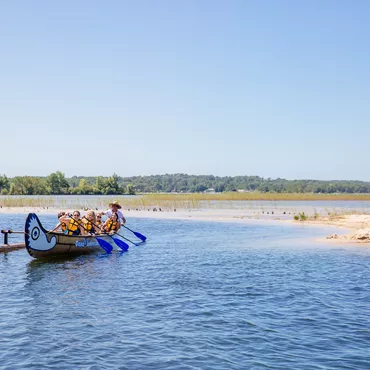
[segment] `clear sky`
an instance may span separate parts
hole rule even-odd
[[[114,173],[124,176],[175,173],[227,175],[256,175],[264,177],[295,179],[353,179],[370,181],[370,1],[297,0],[213,1],[198,0],[96,1],[89,0],[31,1],[0,1],[0,174],[44,176],[59,169],[67,175],[110,175]]]

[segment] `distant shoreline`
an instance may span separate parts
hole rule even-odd
[[[346,195],[347,200],[353,195],[366,193],[369,200],[370,188],[370,181],[346,180],[325,180],[303,179],[265,178],[258,176],[243,175],[231,176],[197,175],[178,173],[123,177],[115,173],[110,176],[77,176],[67,177],[60,170],[45,176],[17,176],[8,178],[5,174],[0,177],[0,193],[5,195],[10,194],[43,194],[47,195],[54,194],[88,195],[109,194],[142,194],[149,193],[180,194],[184,193],[197,194],[228,194],[233,193],[246,194],[249,200],[252,193],[252,199],[278,199],[285,198],[291,194],[298,194],[302,199],[302,194],[312,194],[321,198],[323,196],[328,197]]]

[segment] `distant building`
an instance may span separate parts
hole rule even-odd
[[[215,189],[213,188],[209,188],[205,190],[204,193],[215,193]]]

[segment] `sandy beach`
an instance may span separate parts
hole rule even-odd
[[[332,242],[351,242],[370,243],[370,215],[366,214],[355,214],[325,217],[319,217],[315,219],[309,219],[305,221],[297,221],[293,219],[293,215],[284,213],[266,214],[256,214],[250,210],[246,209],[220,209],[200,210],[194,209],[192,210],[161,211],[145,210],[123,210],[126,218],[129,222],[130,217],[137,218],[171,219],[195,221],[222,222],[244,223],[247,224],[251,222],[272,223],[280,222],[300,225],[323,226],[329,226],[340,229],[339,235],[334,232],[326,237]],[[38,214],[57,214],[60,210],[59,208],[45,207],[0,207],[0,214],[27,214],[32,212]],[[104,211],[102,208],[95,211],[97,212]],[[3,227],[8,225],[0,225]]]

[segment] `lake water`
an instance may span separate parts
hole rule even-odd
[[[129,219],[129,227],[147,235],[147,243],[130,249],[127,253],[100,254],[43,262],[31,258],[25,250],[0,255],[0,369],[249,369],[370,369],[370,247],[358,245],[337,245],[314,241],[331,233],[332,229],[292,225],[264,224],[257,221],[246,224],[216,223],[173,220]],[[0,215],[0,228],[23,229],[25,215]],[[55,226],[56,216],[40,215],[46,227]],[[134,235],[124,232],[125,236],[134,239]]]

